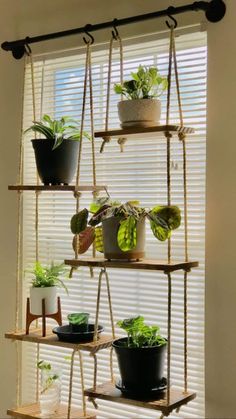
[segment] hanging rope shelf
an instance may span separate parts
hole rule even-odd
[[[98,407],[95,399],[103,399],[128,404],[159,411],[163,418],[195,398],[196,394],[188,390],[188,344],[187,317],[188,295],[187,291],[188,279],[188,272],[198,266],[198,261],[189,261],[188,248],[188,219],[186,135],[194,132],[193,128],[184,126],[179,84],[174,31],[176,27],[176,21],[171,15],[193,10],[204,10],[209,21],[216,22],[223,18],[225,11],[225,3],[221,0],[213,0],[209,2],[202,1],[179,7],[170,7],[166,10],[95,25],[88,25],[83,28],[30,38],[12,42],[6,42],[2,44],[2,48],[7,51],[11,50],[15,58],[26,56],[25,63],[30,60],[31,72],[33,107],[33,116],[36,121],[36,114],[34,78],[34,65],[32,53],[29,44],[41,41],[84,32],[88,36],[83,38],[86,45],[86,52],[84,85],[81,120],[78,160],[75,185],[40,185],[38,174],[36,184],[23,185],[23,162],[24,144],[21,136],[18,181],[18,185],[9,185],[9,190],[17,191],[18,203],[17,260],[16,285],[16,305],[15,328],[14,332],[6,333],[5,338],[16,340],[17,356],[17,405],[15,409],[8,410],[8,414],[15,417],[34,418],[39,417],[40,412],[39,399],[39,372],[37,368],[35,403],[21,407],[21,357],[18,345],[20,341],[37,343],[37,351],[36,358],[39,362],[40,344],[72,349],[69,380],[68,401],[67,406],[60,406],[55,418],[66,417],[70,419],[77,418],[92,419],[96,417],[93,413],[87,412],[86,397],[93,403],[94,407]],[[71,273],[80,266],[88,266],[93,277],[93,268],[100,268],[98,279],[94,336],[93,341],[81,344],[62,342],[50,331],[46,331],[46,324],[44,324],[46,337],[42,335],[37,323],[35,328],[30,333],[20,330],[20,322],[22,275],[22,191],[35,191],[35,260],[39,261],[39,220],[40,216],[39,203],[39,193],[43,191],[72,191],[76,200],[76,214],[80,208],[81,192],[92,192],[93,197],[103,190],[109,196],[106,186],[98,185],[96,180],[95,137],[104,139],[100,151],[103,152],[105,145],[113,138],[117,138],[122,152],[124,144],[129,137],[142,138],[145,133],[151,138],[156,138],[161,134],[166,142],[167,204],[171,206],[171,144],[172,136],[176,134],[182,147],[183,165],[183,180],[184,202],[183,218],[184,222],[184,261],[173,261],[171,239],[168,239],[167,260],[161,261],[145,259],[140,261],[130,262],[97,258],[94,246],[92,257],[79,258],[80,243],[76,241],[74,259],[65,260],[66,264],[71,266]],[[108,268],[130,269],[160,271],[164,272],[168,290],[167,319],[167,387],[163,396],[157,400],[145,401],[131,399],[124,397],[114,384],[112,343],[115,338],[115,331]],[[166,120],[164,125],[141,128],[131,127],[120,129],[109,129],[109,115],[112,63],[112,56],[114,43],[118,43],[120,59],[120,81],[123,82],[123,48],[122,41],[117,30],[118,26],[164,16],[168,16],[172,21],[171,25],[167,22],[170,32],[170,37]],[[89,32],[113,26],[109,47],[108,78],[105,123],[105,130],[94,133],[93,96],[91,45],[95,41]],[[171,379],[171,355],[172,289],[172,272],[183,270],[183,312],[184,316],[183,337],[183,378],[184,386],[183,390],[176,390],[170,387]],[[89,95],[90,124],[91,129],[92,185],[80,185],[80,164],[82,156],[83,142],[83,135],[86,107],[86,99]],[[110,336],[104,335],[98,337],[98,329],[101,295],[103,282],[106,287],[106,291],[112,332]],[[110,381],[97,386],[97,361],[96,354],[99,350],[110,348]],[[82,410],[72,408],[74,362],[77,354],[79,358],[80,376],[82,392]],[[174,69],[179,113],[179,124],[173,126],[170,122],[170,107],[172,76],[172,68]],[[89,352],[93,360],[93,387],[85,390],[82,351]]]

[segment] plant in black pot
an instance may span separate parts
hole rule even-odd
[[[88,332],[88,321],[90,314],[88,313],[72,313],[67,316],[67,319],[68,317],[70,327],[72,332],[79,332],[81,333]]]
[[[32,126],[27,129],[25,133],[32,131],[43,136],[43,138],[35,139],[31,140],[34,149],[37,169],[40,178],[43,184],[47,185],[51,184],[52,185],[69,184],[72,180],[77,166],[80,135],[80,128],[77,121],[67,116],[62,117],[57,120],[52,120],[49,115],[44,115],[41,122],[34,121]],[[84,132],[83,135],[88,138],[90,138],[88,134]]]
[[[117,382],[116,386],[125,394],[139,398],[148,397],[158,392],[165,390],[167,382],[163,375],[167,340],[160,335],[158,326],[149,326],[145,324],[142,316],[123,320],[118,322],[118,326],[127,332],[127,337],[118,339],[113,342],[113,346],[117,355],[119,370],[120,370],[121,380]]]

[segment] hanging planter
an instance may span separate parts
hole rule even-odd
[[[128,337],[118,339],[114,341],[112,345],[116,352],[121,379],[117,382],[116,386],[125,394],[138,397],[145,397],[157,392],[162,392],[166,387],[166,380],[163,376],[167,342],[159,333],[159,327],[155,326],[147,326],[144,322],[144,318],[140,316],[118,322],[118,325],[127,332]]]
[[[155,126],[160,123],[161,111],[161,101],[157,98],[167,89],[167,79],[161,76],[160,75],[157,68],[153,67],[145,67],[140,65],[136,73],[131,72],[132,79],[119,84],[115,84],[114,89],[117,94],[125,96],[127,100],[125,100],[118,102],[118,113],[122,128],[131,127],[146,127]]]
[[[34,150],[36,163],[38,174],[43,184],[48,185],[58,185],[62,184],[66,185],[70,184],[75,174],[78,160],[80,133],[80,129],[77,122],[69,117],[65,116],[58,120],[52,120],[48,115],[44,115],[41,122],[35,121],[33,125],[24,132],[34,131],[35,133],[39,133],[46,138],[31,140]],[[88,133],[84,133],[85,137],[89,138]]]
[[[68,293],[67,287],[65,286],[64,282],[59,279],[59,275],[65,274],[65,268],[63,264],[55,265],[52,263],[50,267],[44,267],[37,261],[34,268],[33,273],[35,277],[32,281],[32,285],[30,288],[30,310],[31,314],[41,316],[43,315],[42,310],[42,300],[45,299],[45,315],[50,315],[56,313],[58,309],[57,302],[57,287],[59,286],[63,287],[66,291]]]

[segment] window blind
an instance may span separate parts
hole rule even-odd
[[[202,31],[178,36],[176,40],[177,54],[185,125],[195,127],[196,132],[187,139],[188,202],[189,224],[189,258],[200,261],[199,268],[189,273],[188,334],[188,357],[189,389],[197,392],[197,398],[186,407],[182,407],[179,414],[173,413],[171,418],[204,418],[204,245],[205,201],[205,142],[206,120],[206,35]],[[129,200],[139,200],[141,205],[150,208],[158,204],[167,204],[166,161],[166,142],[164,138],[151,139],[145,135],[142,140],[129,139],[125,145],[125,152],[121,154],[115,139],[106,145],[104,153],[99,155],[100,140],[96,138],[97,183],[107,185],[111,198],[125,202]],[[59,56],[34,57],[34,63],[37,119],[47,112],[54,118],[69,115],[80,120],[82,101],[85,55],[85,49],[69,53],[65,52]],[[167,281],[164,273],[112,269],[109,273],[115,321],[142,313],[149,325],[159,324],[162,334],[167,335]],[[39,245],[40,261],[45,264],[53,261],[60,262],[67,258],[73,258],[72,237],[70,230],[70,219],[75,211],[75,200],[71,192],[49,193],[40,193],[39,202]],[[124,42],[124,79],[128,78],[131,71],[135,71],[139,65],[157,65],[162,75],[167,75],[168,59],[168,36],[160,38],[157,34],[150,38],[142,37],[134,42]],[[98,270],[91,279],[88,268],[80,268],[68,282],[69,296],[60,290],[64,323],[68,313],[82,311],[90,312],[94,321],[98,278]],[[175,272],[173,276],[173,299],[171,380],[173,386],[183,388],[183,272]],[[108,61],[108,45],[93,51],[92,62],[95,131],[105,127],[105,113]],[[23,252],[24,272],[35,262],[35,241],[34,222],[35,200],[34,193],[24,193],[23,212]],[[172,203],[183,209],[182,154],[181,144],[174,138],[171,142],[171,177]],[[156,416],[156,412],[105,401],[98,401],[99,407],[97,417],[122,418],[128,417],[149,418]],[[31,402],[35,389],[35,344],[23,344],[23,398],[25,402]],[[70,354],[69,350],[40,345],[40,358],[62,365],[63,371],[62,401],[67,403],[69,374],[69,362],[64,358]],[[30,133],[24,137],[24,184],[36,183],[36,171]],[[30,68],[28,64],[25,75],[24,110],[24,130],[32,124],[32,97]],[[83,156],[81,164],[81,183],[92,184],[91,144],[86,138],[83,143]],[[146,253],[149,258],[166,259],[167,245],[156,241],[147,225],[147,236]],[[105,350],[98,353],[98,384],[109,380],[109,351]],[[184,233],[183,225],[173,233],[173,254],[175,260],[184,260]],[[103,289],[99,323],[104,325],[106,333],[111,333],[106,295]],[[81,406],[79,370],[79,364],[76,360],[74,379],[73,402],[74,406]],[[120,97],[111,92],[110,127],[119,127],[116,104]],[[92,359],[84,353],[84,367],[86,387],[91,387],[93,374]],[[112,78],[111,85],[119,81],[119,52],[117,48],[113,55]],[[178,122],[177,99],[173,82],[171,113],[171,122]],[[81,198],[81,208],[89,205],[92,199],[91,193],[84,193]],[[23,300],[28,294],[30,274],[25,273]],[[85,130],[89,131],[89,100],[87,100]],[[166,96],[162,96],[162,122],[165,122]],[[115,375],[118,376],[118,369],[115,363]]]

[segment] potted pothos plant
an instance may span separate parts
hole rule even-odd
[[[52,120],[50,116],[45,114],[42,118],[42,121],[34,121],[32,126],[27,129],[25,133],[32,131],[39,134],[43,138],[31,139],[34,150],[37,169],[40,178],[43,184],[47,185],[51,184],[52,185],[69,184],[72,180],[77,166],[80,135],[80,128],[77,121],[68,116],[64,116],[59,119]],[[91,137],[85,132],[82,134],[89,139]]]
[[[61,381],[60,372],[56,369],[49,363],[42,360],[37,363],[37,367],[41,372],[41,383],[39,397],[40,411],[43,417],[49,417],[53,414],[58,410],[60,404],[61,388]]]
[[[112,345],[115,350],[117,356],[119,369],[122,380],[117,382],[117,387],[123,392],[143,397],[148,396],[157,391],[163,391],[166,386],[166,380],[163,376],[167,340],[160,335],[160,330],[158,326],[148,326],[144,321],[144,316],[136,316],[138,317],[126,319],[117,323],[119,327],[123,329],[127,333],[127,337],[121,338],[114,341]]]
[[[161,76],[157,68],[155,67],[150,67],[139,65],[137,72],[131,72],[131,79],[120,84],[115,84],[114,89],[115,93],[125,96],[125,100],[118,102],[118,113],[122,128],[135,126],[138,127],[148,127],[158,125],[160,121],[161,113],[161,101],[158,99],[167,88],[168,83],[166,78]]]
[[[50,266],[42,266],[41,262],[36,262],[33,269],[31,272],[34,276],[31,283],[30,292],[30,310],[32,314],[37,315],[42,315],[42,300],[45,299],[45,310],[47,315],[53,314],[57,312],[57,288],[62,286],[68,295],[68,290],[65,284],[60,278],[60,276],[65,274],[67,270],[64,264],[55,264],[52,262]]]
[[[79,246],[78,253],[84,253],[95,240],[95,248],[104,254],[105,258],[110,259],[142,259],[145,255],[145,218],[149,220],[152,232],[158,240],[164,241],[170,237],[173,230],[177,229],[180,225],[181,219],[180,209],[176,206],[156,206],[151,209],[142,208],[137,201],[130,201],[124,204],[112,201],[108,198],[99,198],[91,205],[90,210],[93,214],[88,222],[89,211],[86,208],[73,216],[71,220],[71,230],[74,235],[73,247]]]

